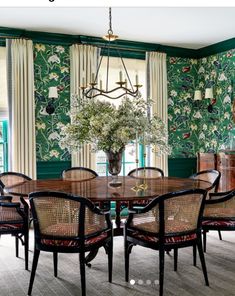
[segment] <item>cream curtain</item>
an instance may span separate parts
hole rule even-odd
[[[34,179],[36,178],[36,161],[35,138],[35,114],[34,91],[34,78],[33,55],[33,44],[31,40],[17,39],[13,40],[7,40],[7,53],[8,95],[9,117],[9,169],[16,172],[24,173]]]
[[[70,58],[71,80],[71,87],[70,89],[71,95],[82,95],[81,91],[79,87],[83,82],[83,77],[86,84],[91,83],[92,73],[96,74],[100,52],[100,50],[96,47],[88,45],[81,45],[75,44],[70,47]],[[82,149],[78,152],[72,152],[72,166],[81,166],[93,169],[95,170],[96,165],[95,160],[95,154],[91,152],[90,145],[84,145]]]
[[[168,123],[168,115],[167,92],[167,74],[166,57],[166,53],[150,52],[146,53],[147,77],[147,95],[153,102],[153,107],[152,112],[161,118],[167,127]],[[168,156],[166,155],[157,156],[157,155],[151,152],[151,165],[161,168],[166,176],[168,175]]]

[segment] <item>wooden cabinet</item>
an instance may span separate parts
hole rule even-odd
[[[227,191],[233,189],[235,189],[235,150],[234,153],[226,153],[222,152],[217,154],[217,170],[221,172],[221,177],[219,187],[219,191]]]
[[[233,189],[235,189],[235,151],[229,151],[229,150],[225,152],[221,152],[217,154],[209,153],[198,153],[197,171],[198,170],[199,171],[211,169],[215,169],[221,172],[221,177],[218,191],[227,191]]]
[[[216,154],[212,153],[198,153],[197,158],[197,172],[205,170],[214,169],[216,168]]]

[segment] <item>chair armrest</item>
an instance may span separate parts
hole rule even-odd
[[[214,204],[221,203],[225,202],[229,200],[235,196],[235,190],[230,191],[226,192],[213,193],[213,195],[211,194],[210,196],[214,196],[219,197],[215,199],[211,199],[205,200],[205,206],[210,204]]]
[[[0,202],[5,201],[12,202],[12,196],[7,196],[3,195],[1,196],[0,197]]]

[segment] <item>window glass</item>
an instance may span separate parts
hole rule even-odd
[[[146,98],[146,83],[145,60],[129,59],[123,59],[123,60],[130,78],[132,85],[136,85],[136,75],[138,75],[138,83],[143,85],[140,90],[143,98]],[[123,81],[127,80],[127,87],[130,88],[130,84],[124,69],[120,58],[110,57],[109,62],[108,89],[113,89],[119,86],[115,83],[120,81],[120,71]],[[127,175],[129,171],[136,167],[135,159],[136,159],[135,147],[135,143],[131,143],[126,145],[124,154],[123,155],[123,164],[122,169],[120,175]],[[96,171],[100,176],[104,176],[108,175],[106,159],[105,153],[103,151],[99,151],[96,155]],[[97,79],[98,87],[102,86],[103,89],[106,89],[107,65],[107,57],[103,57],[99,72],[99,76]],[[106,100],[116,105],[120,104],[122,98],[115,100],[110,99],[103,97],[99,99]],[[142,156],[141,153],[138,157],[141,164],[141,158]],[[141,149],[138,150],[141,151]]]

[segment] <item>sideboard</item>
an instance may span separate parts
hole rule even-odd
[[[198,153],[197,162],[197,171],[199,171],[211,169],[215,169],[221,172],[221,177],[218,191],[227,191],[233,189],[235,189],[235,150],[227,150],[227,151],[216,153],[218,154],[210,153]]]

